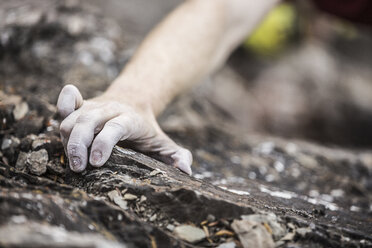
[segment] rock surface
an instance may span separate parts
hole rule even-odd
[[[114,241],[106,240],[103,236],[95,234],[83,234],[76,232],[71,232],[62,227],[43,225],[39,223],[35,223],[31,221],[27,221],[24,216],[14,216],[13,221],[18,222],[23,218],[25,223],[18,223],[0,227],[0,242],[3,247],[69,247],[84,248],[88,247],[97,248],[126,248],[127,246]],[[20,232],[23,235],[19,235]]]
[[[330,247],[350,246],[367,247],[372,244],[371,227],[368,219],[362,214],[341,209],[332,210],[312,204],[297,195],[289,198],[262,193],[261,189],[262,185],[252,179],[250,186],[244,189],[251,193],[247,195],[237,194],[213,185],[207,182],[192,178],[173,168],[134,151],[116,147],[111,158],[102,169],[90,168],[84,174],[67,173],[64,185],[46,178],[33,176],[14,169],[13,167],[2,164],[0,182],[2,186],[0,207],[3,213],[0,222],[2,228],[14,228],[14,222],[33,224],[28,219],[41,225],[62,226],[69,232],[94,233],[101,235],[109,242],[113,240],[129,246],[148,247],[154,242],[160,247],[191,246],[183,241],[196,242],[196,235],[193,240],[179,235],[180,226],[192,223],[196,226],[199,233],[206,235],[204,229],[208,231],[207,240],[198,242],[198,246],[218,245],[230,239],[245,246],[259,237],[264,247],[272,247],[274,239],[276,245],[284,245],[303,244]],[[121,191],[139,196],[136,200],[132,197],[125,209],[115,206],[117,197],[122,200]],[[14,239],[13,235],[11,239],[3,238],[0,244],[10,246]],[[265,186],[266,192],[281,192],[270,186]],[[154,176],[149,175],[156,169],[165,172]],[[242,232],[241,230],[249,227],[255,232]],[[169,224],[175,226],[174,232],[168,229]],[[56,235],[52,227],[48,235]],[[155,215],[156,219],[150,222],[150,218]],[[114,204],[107,200],[106,196],[112,200]],[[207,216],[214,215],[215,220]]]
[[[313,143],[233,131],[231,118],[225,111],[198,94],[178,99],[168,110],[162,123],[168,134],[179,143],[192,150],[195,160],[193,167],[194,175],[190,177],[171,167],[147,156],[128,149],[116,147],[108,162],[101,168],[88,167],[81,175],[70,172],[58,132],[58,121],[53,105],[63,82],[76,79],[84,95],[90,97],[103,90],[128,57],[128,49],[120,42],[122,34],[115,25],[95,11],[83,6],[77,1],[52,1],[47,5],[42,1],[32,0],[23,8],[14,8],[14,4],[26,1],[0,2],[0,20],[0,29],[2,36],[0,48],[0,83],[4,92],[0,90],[0,145],[0,246],[9,247],[242,247],[259,238],[262,244],[278,247],[371,247],[372,185],[372,151],[334,148]],[[193,227],[206,237],[198,241],[180,238],[174,233],[184,225]],[[120,59],[111,54],[123,54]],[[84,18],[93,22],[81,22]],[[250,228],[246,234],[241,231]]]

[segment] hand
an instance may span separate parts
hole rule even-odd
[[[91,151],[89,157],[89,161],[92,166],[99,167],[103,165],[108,159],[116,143],[120,141],[129,141],[135,149],[145,152],[154,152],[161,156],[163,161],[171,161],[171,164],[191,176],[191,170],[192,156],[189,150],[179,146],[164,133],[159,126],[150,108],[137,106],[146,106],[143,104],[130,104],[111,95],[105,94],[99,97],[84,101],[78,89],[72,85],[66,85],[60,93],[57,104],[58,112],[64,119],[60,126],[60,132],[62,141],[69,160],[70,168],[76,172],[81,172],[86,168],[88,161],[88,148],[91,147]],[[120,99],[126,99],[123,95]]]

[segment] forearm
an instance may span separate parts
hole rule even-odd
[[[120,96],[124,93],[128,100],[140,104],[147,103],[157,116],[173,98],[173,97],[200,81],[224,62],[230,53],[255,27],[266,13],[278,0],[257,1],[249,0],[191,0],[184,3],[174,11],[149,34],[122,73],[107,90],[107,94]]]

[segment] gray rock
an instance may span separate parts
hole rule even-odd
[[[32,149],[34,150],[39,147],[43,146],[46,142],[44,137],[39,137],[33,141],[32,144]]]
[[[169,223],[166,227],[169,231],[173,232],[175,227],[174,225],[170,224]]]
[[[28,167],[31,173],[39,176],[45,173],[47,169],[48,159],[48,154],[46,150],[45,149],[41,149],[41,150],[33,152],[28,155],[27,162]]]
[[[109,192],[108,191],[108,196],[111,202],[112,201],[113,202],[115,198],[116,197],[120,196],[119,192],[117,190],[113,190]]]
[[[297,232],[300,236],[305,237],[307,233],[311,233],[312,229],[311,231],[311,228],[305,227],[301,228],[297,228],[296,230],[296,234]]]
[[[43,224],[30,221],[29,223],[13,224],[8,224],[0,227],[0,238],[2,246],[9,247],[72,247],[83,248],[87,247],[98,248],[123,248],[128,247],[124,244],[119,244],[117,241],[109,240],[102,235],[98,234],[88,233],[71,232],[61,227],[52,226],[47,224]]]
[[[220,245],[216,247],[218,248],[235,248],[236,246],[235,242],[228,242],[226,243],[220,244]]]
[[[4,139],[3,140],[1,147],[1,150],[5,150],[11,148],[15,148],[19,146],[20,142],[20,141],[17,137],[13,137],[12,135],[12,137]]]
[[[164,172],[158,169],[159,170],[154,170],[151,172],[150,172],[149,176],[155,176],[159,174],[163,174]]]
[[[283,241],[292,241],[294,238],[296,234],[295,231],[293,231],[288,233],[286,235],[279,240]]]
[[[3,139],[2,145],[1,146],[1,150],[4,150],[9,148],[12,143],[11,139]]]
[[[261,224],[253,221],[245,220],[234,220],[231,226],[238,235],[241,242],[244,248],[249,248],[253,247],[258,248],[271,248],[275,247],[274,241],[273,241],[272,237],[265,227]]]
[[[117,205],[124,210],[127,210],[128,208],[128,203],[123,198],[117,190],[113,190],[108,193],[108,195],[109,199]]]
[[[132,201],[137,199],[138,197],[135,195],[128,193],[126,193],[123,197],[124,200]]]
[[[191,243],[195,243],[200,241],[206,238],[205,232],[201,229],[190,225],[179,225],[181,226],[177,226],[174,230],[174,234],[178,237],[183,240]]]
[[[211,214],[208,214],[207,218],[208,222],[212,222],[215,221],[215,216]]]
[[[154,222],[157,218],[157,214],[155,214],[151,216],[149,220],[149,221]]]
[[[47,165],[47,169],[54,174],[61,175],[64,173],[65,173],[65,169],[61,164],[56,162],[57,161],[49,161]]]
[[[128,209],[128,205],[127,201],[126,201],[120,196],[116,196],[114,199],[114,203],[124,210],[127,210]]]
[[[143,195],[140,197],[140,199],[139,203],[142,203],[146,201],[147,199],[147,197]]]
[[[22,170],[26,168],[26,164],[28,156],[28,154],[24,152],[20,152],[18,156],[17,161],[15,167],[18,170]]]
[[[28,104],[25,102],[20,102],[22,103],[17,104],[14,109],[13,112],[14,119],[17,121],[21,119],[26,115],[29,110]]]
[[[270,226],[274,240],[278,240],[283,237],[286,233],[286,229],[278,222],[278,217],[273,213],[268,213],[266,214],[260,214],[246,215],[242,216],[242,220],[247,220],[259,223],[266,223]]]

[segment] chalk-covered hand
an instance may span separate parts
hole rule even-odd
[[[111,95],[103,94],[102,96],[85,101],[76,87],[72,85],[66,85],[60,93],[57,104],[58,112],[64,119],[60,126],[60,132],[62,141],[69,160],[70,168],[76,172],[81,172],[86,168],[89,157],[89,162],[92,166],[99,167],[103,165],[108,159],[116,143],[120,141],[126,141],[131,142],[131,146],[140,151],[153,153],[157,153],[161,157],[163,161],[167,161],[187,174],[191,175],[191,170],[192,156],[189,150],[179,146],[173,141],[161,130],[151,109],[146,107],[140,107],[146,104],[129,104],[127,99],[124,95],[120,98]],[[90,146],[90,154],[87,153]]]

